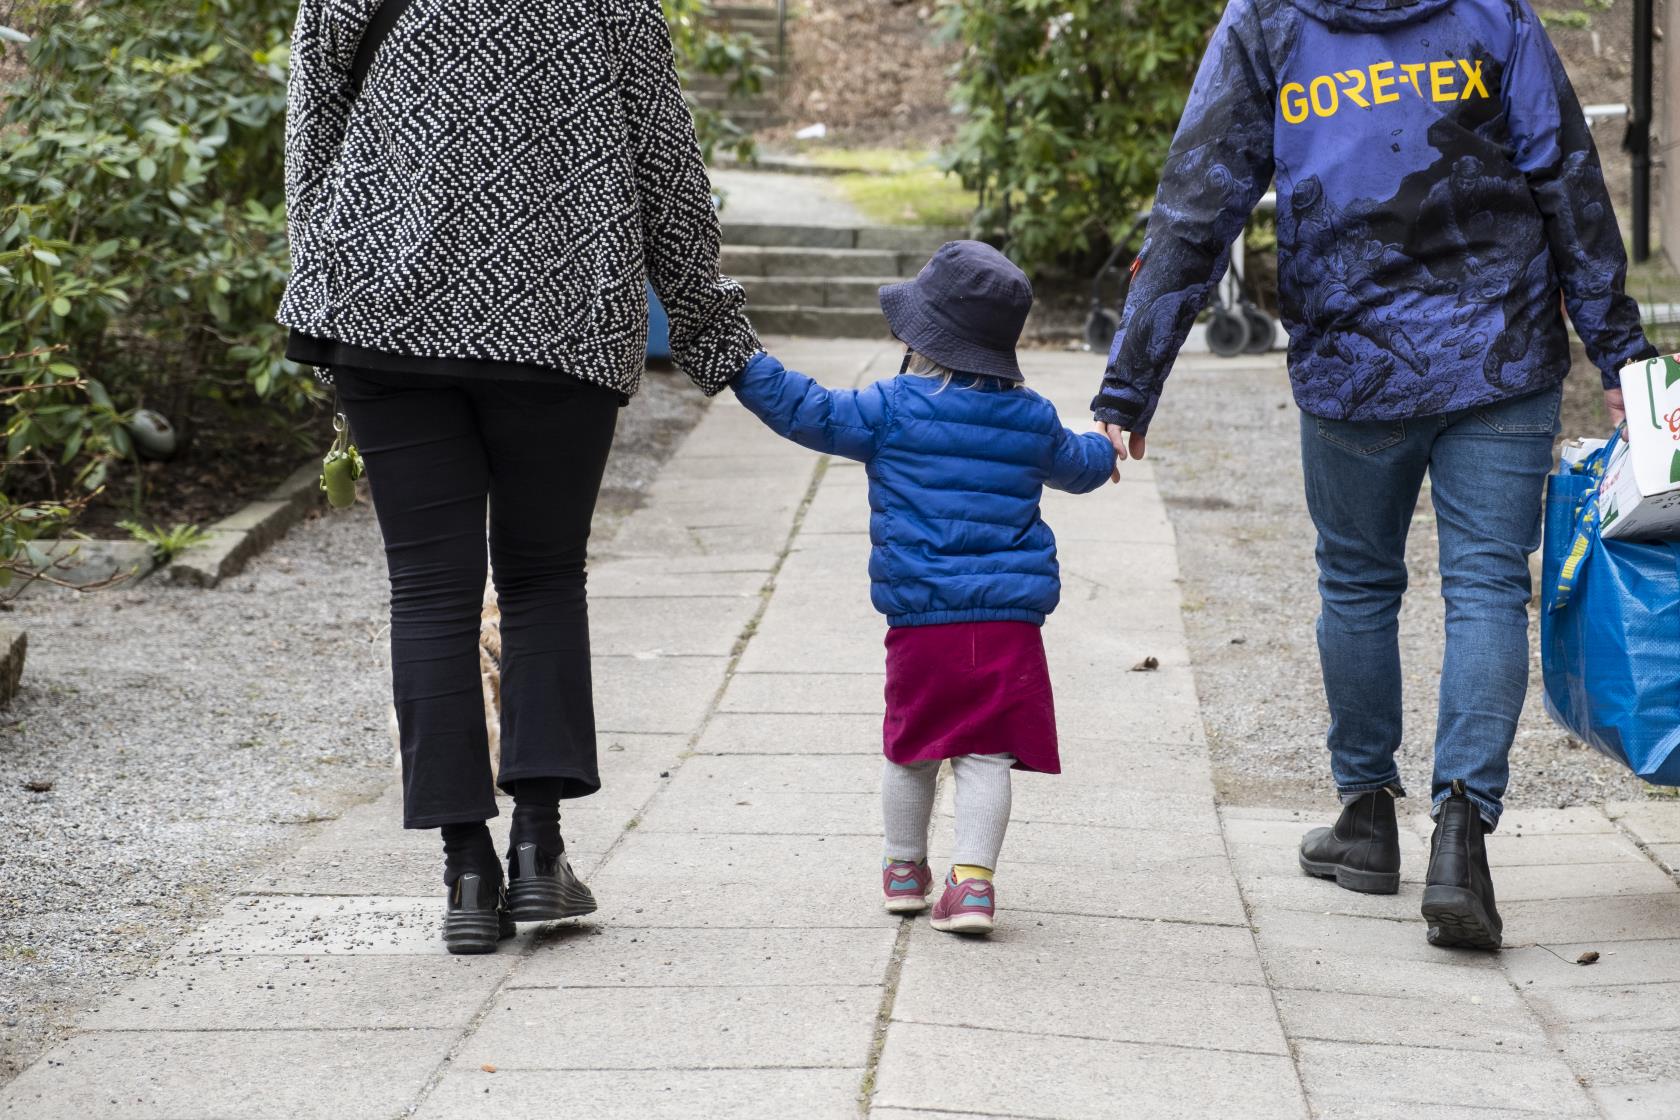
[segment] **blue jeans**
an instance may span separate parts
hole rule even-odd
[[[1302,449],[1307,501],[1316,528],[1322,609],[1317,630],[1325,690],[1331,717],[1328,739],[1333,777],[1344,797],[1386,787],[1402,792],[1394,756],[1402,738],[1402,684],[1397,619],[1407,582],[1406,541],[1426,470],[1431,481],[1446,620],[1432,787],[1434,805],[1446,798],[1458,778],[1490,824],[1497,823],[1509,774],[1508,760],[1529,677],[1528,612],[1531,590],[1528,557],[1540,544],[1543,487],[1558,427],[1561,386],[1488,406],[1403,421],[1348,422],[1302,415]]]

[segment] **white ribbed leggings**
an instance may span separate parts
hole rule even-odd
[[[1016,759],[1010,753],[965,755],[951,759],[955,785],[956,842],[951,862],[995,869],[1011,812],[1011,769]],[[906,765],[884,762],[882,792],[886,857],[919,861],[926,857],[929,827],[935,800],[939,762],[935,760]]]

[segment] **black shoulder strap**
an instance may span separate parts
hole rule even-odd
[[[362,86],[375,55],[393,27],[410,5],[411,0],[383,0],[370,18],[357,48],[350,72],[350,78],[353,95],[359,95]]]

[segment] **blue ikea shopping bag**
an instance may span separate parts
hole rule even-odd
[[[667,313],[650,282],[646,287],[649,315],[647,354],[648,359],[669,360],[672,356],[669,335],[669,322]]]
[[[1553,718],[1583,741],[1626,766],[1642,779],[1656,784],[1680,785],[1680,542],[1640,542],[1602,539],[1598,531],[1596,485],[1617,440],[1571,469],[1565,468],[1548,478],[1543,563],[1541,642],[1546,708]]]

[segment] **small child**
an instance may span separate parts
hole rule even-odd
[[[1038,509],[1043,485],[1085,493],[1116,476],[1114,449],[1103,435],[1067,431],[1050,402],[1025,387],[1014,350],[1033,300],[1028,278],[999,252],[980,242],[960,241],[943,245],[915,280],[881,288],[881,305],[895,336],[908,347],[900,375],[855,391],[828,390],[761,352],[732,383],[740,400],[775,431],[811,449],[863,461],[869,478],[872,602],[887,618],[883,798],[885,833],[883,887],[887,911],[906,913],[925,911],[932,878],[926,856],[938,767],[949,758],[955,778],[956,857],[930,921],[938,930],[985,935],[994,927],[995,893],[992,880],[1011,810],[1011,769],[1060,772],[1053,700],[1040,627],[1061,593],[1054,538]]]

